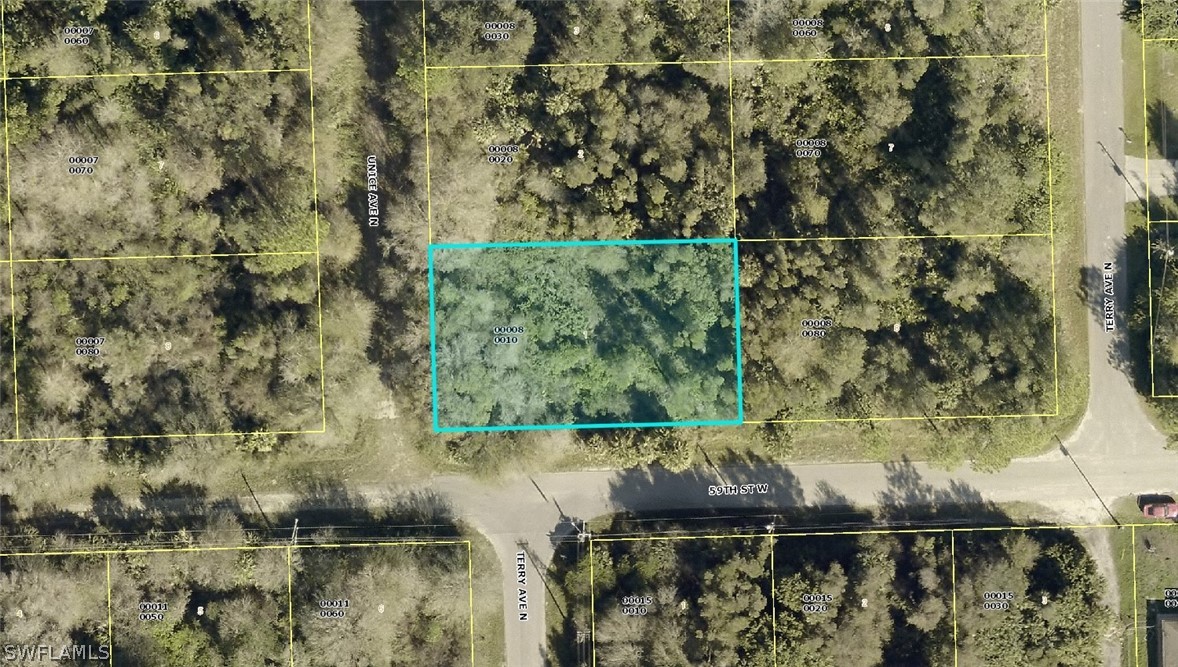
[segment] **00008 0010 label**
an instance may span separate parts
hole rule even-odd
[[[520,342],[519,335],[523,334],[525,330],[523,326],[497,326],[492,328],[493,338],[493,343],[497,345],[514,345]]]

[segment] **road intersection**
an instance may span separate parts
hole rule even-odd
[[[1062,443],[1075,461],[1058,449],[1037,457],[1017,460],[999,473],[981,473],[967,467],[947,472],[919,462],[794,465],[768,464],[673,473],[659,469],[622,471],[608,470],[541,474],[487,485],[459,476],[435,478],[429,485],[449,499],[456,513],[488,536],[503,563],[508,665],[544,665],[547,639],[541,578],[553,552],[553,538],[576,534],[570,519],[583,519],[620,511],[642,512],[763,508],[768,514],[777,509],[842,505],[871,506],[950,502],[1034,502],[1056,511],[1059,522],[1098,523],[1110,521],[1101,501],[1138,493],[1171,491],[1177,486],[1178,454],[1165,449],[1165,437],[1151,425],[1125,368],[1127,339],[1106,331],[1100,308],[1092,308],[1088,326],[1090,392],[1087,411],[1078,428]],[[1130,260],[1125,254],[1125,205],[1123,96],[1120,0],[1083,0],[1081,17],[1086,247],[1085,265],[1089,272],[1099,272],[1107,261],[1124,268]],[[529,616],[526,622],[517,621],[518,592],[516,558],[524,544],[531,564]],[[766,494],[709,496],[707,486],[745,482],[770,484]],[[1114,272],[1117,330],[1124,330],[1125,271]],[[1057,290],[1073,289],[1066,275]]]

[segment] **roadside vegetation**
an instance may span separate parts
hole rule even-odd
[[[648,540],[595,541],[592,549],[566,550],[551,576],[561,587],[568,613],[566,622],[551,635],[562,665],[580,665],[571,634],[588,622],[594,629],[598,665],[730,664],[811,666],[862,665],[1004,664],[1040,667],[1094,664],[1100,660],[1103,641],[1113,625],[1114,612],[1101,605],[1105,584],[1076,534],[1060,529],[983,533],[936,531],[907,534],[858,534],[776,537],[674,535],[674,521],[659,524],[673,533]],[[621,519],[598,535],[634,527]],[[954,568],[956,573],[956,609],[954,605]]]
[[[1178,220],[1178,200],[1159,193],[1157,181],[1152,191],[1139,193],[1145,202],[1126,206],[1127,233],[1125,250],[1129,258],[1129,310],[1126,318],[1127,330],[1119,334],[1129,352],[1121,362],[1146,402],[1155,422],[1167,435],[1170,448],[1178,442],[1178,402],[1173,396],[1178,395],[1178,319],[1178,297],[1172,279],[1178,263],[1178,234],[1173,220]],[[1178,63],[1178,48],[1168,41],[1148,41],[1142,51],[1140,38],[1142,6],[1131,3],[1123,14],[1126,34],[1136,46],[1133,53],[1126,49],[1126,75],[1138,77],[1138,81],[1127,80],[1127,121],[1126,150],[1128,154],[1147,157],[1152,160],[1171,159],[1178,154],[1178,124],[1174,104],[1178,102],[1178,88],[1171,80]],[[1167,37],[1174,31],[1174,18],[1178,3],[1161,1],[1145,3],[1145,28],[1147,37]]]
[[[1126,17],[1132,20],[1139,20],[1143,23],[1144,36],[1149,39],[1167,39],[1178,38],[1178,3],[1173,0],[1132,0],[1126,3]]]
[[[16,285],[18,376],[32,435],[78,435],[77,416],[87,411],[83,434],[96,436],[210,426],[272,431],[326,417],[325,434],[21,444],[0,449],[5,489],[58,506],[105,483],[125,494],[200,467],[215,492],[242,493],[242,472],[270,488],[302,484],[328,470],[353,483],[415,477],[440,469],[495,475],[506,467],[688,466],[702,455],[749,450],[778,459],[891,459],[904,455],[993,469],[1043,444],[1064,419],[952,420],[957,415],[1055,412],[1049,249],[1038,238],[982,242],[818,242],[822,235],[1043,232],[1046,228],[1046,131],[1041,74],[1026,62],[986,68],[971,61],[739,65],[730,111],[726,17],[711,3],[433,3],[428,13],[430,64],[580,62],[633,58],[725,60],[723,64],[430,71],[430,189],[427,202],[422,16],[412,3],[313,3],[320,295],[305,291],[311,268],[286,257],[250,257],[208,274],[181,269],[185,292],[166,283],[170,264],[151,265],[141,281],[95,270],[84,302],[66,303],[69,283],[52,284],[58,271],[38,266],[36,281]],[[439,435],[432,433],[427,270],[428,244],[452,241],[725,237],[739,235],[808,240],[741,244],[745,408],[757,421],[903,416],[941,419],[829,424],[770,423],[739,428]],[[300,102],[309,89],[297,72],[222,81],[208,76],[11,85],[10,107],[42,111],[22,117],[12,177],[30,203],[41,195],[15,168],[65,133],[90,142],[101,127],[127,142],[107,145],[131,171],[101,175],[112,197],[136,202],[134,220],[188,220],[165,235],[127,226],[110,235],[54,241],[52,221],[14,209],[14,223],[46,233],[13,234],[15,248],[50,257],[143,250],[298,248],[307,237],[306,121]],[[1009,0],[971,14],[962,3],[945,3],[940,12],[898,3],[890,14],[880,3],[734,3],[733,48],[747,58],[822,54],[1022,53],[1042,42],[1040,3]],[[74,63],[84,73],[99,67],[301,66],[281,7],[246,14],[273,31],[216,46],[229,55],[204,58],[199,41],[153,52],[112,39],[111,60],[97,52]],[[87,360],[62,367],[55,335],[81,336],[120,331],[135,357],[172,345],[150,368]],[[30,5],[13,60],[21,73],[50,73],[32,38],[50,17]],[[797,17],[824,19],[816,36],[776,44]],[[159,10],[164,34],[189,35],[194,14]],[[171,332],[182,320],[202,336],[181,360]],[[369,227],[367,156],[376,156],[378,214]],[[102,230],[118,221],[107,210],[82,201],[79,210]],[[122,14],[86,14],[96,30],[117,36]],[[63,459],[82,469],[52,488],[29,482],[60,471]],[[484,21],[516,21],[508,39],[484,40]],[[796,157],[797,140],[827,140],[820,157]],[[317,300],[322,297],[324,374],[318,374]],[[143,307],[136,314],[98,296],[112,294]],[[161,135],[159,113],[189,130]],[[1075,372],[1068,352],[1061,352],[1060,377]],[[152,399],[119,401],[140,386]],[[518,153],[489,152],[488,146],[518,146]],[[221,110],[224,97],[252,101]],[[228,11],[218,2],[194,16]]]
[[[264,665],[289,663],[292,627],[295,662],[308,665],[438,665],[470,665],[472,642],[480,664],[503,664],[503,618],[499,565],[488,542],[452,520],[447,509],[431,497],[413,494],[390,499],[385,507],[371,508],[339,487],[310,488],[282,513],[248,514],[228,499],[209,498],[201,487],[176,481],[163,488],[145,488],[135,504],[125,504],[107,489],[95,494],[89,511],[18,521],[10,499],[4,498],[4,549],[21,554],[0,557],[0,577],[5,583],[5,595],[0,596],[0,627],[12,643],[108,645],[108,633],[118,664]],[[107,602],[107,553],[42,556],[36,552],[103,551],[109,552],[110,606]],[[289,528],[298,516],[302,521],[293,547]]]

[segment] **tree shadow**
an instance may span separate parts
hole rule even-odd
[[[182,480],[178,478],[172,478],[157,486],[145,484],[140,491],[140,499],[144,519],[155,528],[168,531],[185,530],[201,531],[206,526],[210,508],[207,488],[202,485]]]
[[[1148,126],[1149,141],[1163,158],[1169,160],[1178,159],[1178,119],[1164,100],[1156,99],[1147,104],[1146,119]]]
[[[401,538],[457,538],[462,532],[449,501],[433,490],[418,490],[372,498],[354,492],[345,484],[336,480],[322,480],[308,483],[287,509],[270,515],[274,525],[292,533],[297,519],[300,539],[315,541],[329,541],[345,539],[363,540]]]
[[[909,524],[949,526],[962,524],[977,525],[1009,525],[1011,520],[1004,510],[995,503],[984,499],[976,488],[957,480],[952,480],[947,488],[935,487],[927,482],[909,459],[905,457],[900,460],[883,464],[886,474],[887,488],[877,494],[877,511],[880,519],[891,524]]]
[[[805,507],[804,494],[795,476],[788,467],[751,453],[738,453],[733,450],[714,461],[706,452],[702,454],[706,465],[677,472],[659,466],[625,469],[611,480],[608,494],[612,505],[622,508],[642,508],[630,515],[648,531],[660,523],[659,518],[677,521],[690,520],[693,525],[706,526],[712,517],[764,513],[765,509],[795,510]],[[615,520],[617,529],[621,529],[626,522],[621,513]],[[764,530],[759,522],[752,530]]]
[[[1108,258],[1110,264],[1090,265],[1080,267],[1075,295],[1085,304],[1090,315],[1104,331],[1109,340],[1107,356],[1111,365],[1133,379],[1136,371],[1131,350],[1127,318],[1130,299],[1126,286],[1132,285],[1141,273],[1140,262],[1134,262],[1132,252],[1139,250],[1140,240],[1127,238],[1116,243]],[[1110,331],[1108,318],[1112,319]],[[1123,257],[1126,261],[1117,261]],[[1106,277],[1111,271],[1111,277]]]

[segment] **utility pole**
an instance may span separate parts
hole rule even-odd
[[[1070,460],[1111,519],[1118,528],[1122,528],[1122,525],[1101,497],[1086,475],[1059,438],[1055,435],[1060,451]]]
[[[272,530],[273,528],[258,499],[243,472],[240,472],[241,476],[246,487],[254,501],[256,506],[268,529]]]

